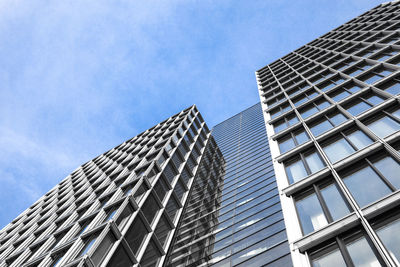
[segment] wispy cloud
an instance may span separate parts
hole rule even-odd
[[[0,228],[79,165],[190,105],[197,104],[207,122],[211,126],[257,102],[258,98],[254,74],[255,70],[371,7],[374,3],[363,1],[327,1],[323,4],[314,1],[227,1],[199,1],[167,0],[132,1],[124,0],[70,1],[2,0],[0,4],[0,120],[0,203],[7,203],[7,209],[0,205]]]

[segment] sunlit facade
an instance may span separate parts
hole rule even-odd
[[[380,5],[261,69],[256,73],[277,180],[290,245],[295,266],[393,266],[399,266],[400,256],[400,154],[400,106],[399,102],[400,86],[400,7],[398,1]]]

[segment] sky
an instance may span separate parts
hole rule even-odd
[[[120,0],[43,1],[29,0],[1,0],[0,6],[0,228],[6,225],[79,166],[88,161],[189,106],[196,104],[207,124],[211,127],[259,101],[254,71],[259,69],[383,2],[371,0],[254,0],[250,1],[206,0],[148,0],[144,1]]]

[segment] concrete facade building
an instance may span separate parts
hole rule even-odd
[[[261,69],[256,73],[277,180],[290,245],[295,266],[386,266],[400,266],[400,164],[400,106],[399,101],[400,83],[400,10],[399,1],[380,5]]]

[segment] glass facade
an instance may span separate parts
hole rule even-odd
[[[208,160],[202,175],[215,182],[205,187],[202,179],[196,179],[199,185],[195,184],[190,194],[188,203],[184,210],[182,219],[174,238],[169,255],[167,266],[281,266],[291,266],[291,259],[271,157],[260,103],[253,106],[215,126],[212,131],[212,136],[221,153]],[[209,165],[215,173],[210,174]],[[201,162],[200,168],[204,167]]]
[[[289,233],[288,239],[295,249],[291,251],[294,258],[302,259],[294,262],[294,266],[303,266],[308,261],[314,266],[399,266],[398,238],[400,234],[397,220],[389,220],[399,213],[400,153],[400,106],[399,102],[400,74],[400,6],[399,2],[388,2],[369,11],[266,66],[256,72],[266,127],[270,143],[270,149],[279,188],[283,193],[282,206]],[[380,222],[381,215],[387,212],[392,215],[387,220]],[[299,142],[295,135],[300,132],[308,137]]]

